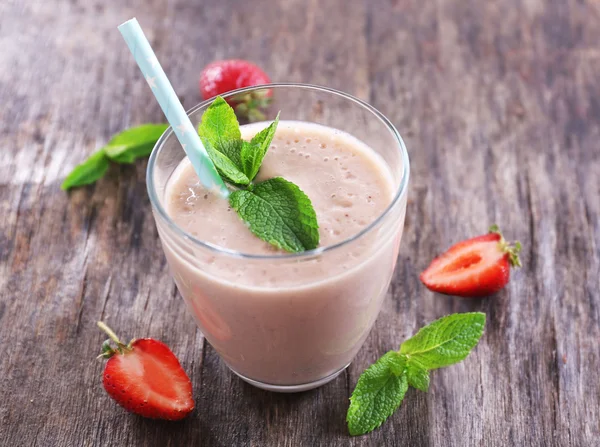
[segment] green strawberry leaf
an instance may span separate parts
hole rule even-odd
[[[402,372],[404,368],[404,360],[396,351],[390,351],[384,355],[375,363],[362,373],[350,399],[351,403],[346,418],[350,434],[354,436],[367,433],[379,427],[401,404],[408,388],[407,375]]]
[[[244,172],[249,179],[252,181],[257,174],[264,158],[268,150],[276,131],[279,120],[279,113],[273,122],[266,128],[254,136],[250,142],[244,141],[241,151],[241,161]]]
[[[447,366],[463,360],[477,344],[483,333],[485,322],[485,313],[468,313],[454,314],[443,317],[424,327],[415,335],[401,344],[400,353],[406,355],[408,364],[418,365],[423,369],[429,370]]]
[[[128,129],[114,136],[103,149],[108,157],[114,162],[130,164],[139,158],[148,156],[151,152],[157,141],[169,126],[168,124],[145,124],[143,125]]]
[[[100,149],[85,160],[85,161],[78,165],[70,172],[61,185],[61,189],[68,190],[74,187],[90,184],[94,183],[105,174],[109,166],[109,160],[105,153],[104,149]]]
[[[235,191],[230,195],[230,205],[247,224],[252,232],[261,239],[281,249],[291,252],[297,252],[317,248],[319,241],[318,225],[315,212],[310,200],[302,190],[294,184],[279,177],[276,177],[241,190]]]
[[[429,374],[427,370],[423,368],[419,365],[409,361],[406,366],[406,372],[409,385],[414,388],[418,389],[424,392],[427,392],[429,388],[430,380]]]

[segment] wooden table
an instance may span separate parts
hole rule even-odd
[[[3,0],[0,5],[0,328],[0,444],[8,446],[152,445],[295,446],[303,445],[590,446],[600,443],[600,45],[600,2],[592,0],[436,0],[241,1],[151,0],[109,2],[98,0]],[[144,178],[146,163],[112,168],[98,184],[65,194],[58,185],[70,169],[115,133],[131,125],[162,120],[162,115],[115,26],[135,15],[139,19],[187,109],[199,102],[197,79],[203,64],[218,58],[243,57],[261,64],[274,80],[324,84],[364,98],[388,116],[404,136],[411,156],[411,181],[405,233],[393,283],[376,326],[353,364],[338,379],[316,391],[284,396],[255,389],[231,374],[196,328],[170,278],[150,210]],[[473,354],[462,364],[433,373],[430,393],[409,391],[400,410],[383,427],[369,435],[350,439],[344,423],[349,394],[364,368],[424,324],[447,313],[479,310],[488,314],[486,334]],[[192,379],[197,410],[181,423],[155,422],[127,414],[111,401],[101,386],[102,363],[95,360],[104,337],[94,324],[103,319],[125,336],[152,336],[169,343]],[[457,240],[486,231],[489,223],[499,223],[509,238],[523,241],[523,265],[505,290],[490,299],[468,300],[432,294],[417,279],[434,255]]]

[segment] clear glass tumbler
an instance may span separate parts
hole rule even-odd
[[[388,166],[394,182],[395,193],[389,206],[358,234],[337,244],[297,254],[253,255],[222,248],[199,240],[176,225],[165,211],[165,190],[170,177],[185,155],[172,130],[166,131],[157,143],[150,158],[147,173],[147,186],[160,238],[172,275],[187,306],[207,340],[233,372],[249,383],[264,389],[287,392],[302,391],[317,387],[333,379],[348,366],[365,340],[378,315],[395,267],[404,223],[409,172],[408,154],[399,133],[381,113],[361,100],[332,89],[302,84],[274,84],[237,90],[225,96],[272,93],[269,119],[280,110],[282,119],[316,123],[349,133],[377,152]],[[211,100],[199,104],[188,112],[192,122],[197,125]],[[241,269],[252,273],[253,283],[249,284],[237,274]],[[269,271],[269,280],[257,286],[256,278]]]

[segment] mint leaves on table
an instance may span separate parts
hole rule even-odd
[[[279,120],[279,114],[270,125],[258,133],[249,141],[242,140],[239,125],[234,111],[224,99],[218,96],[204,113],[198,131],[203,144],[219,173],[225,181],[239,188],[231,193],[229,200],[231,206],[246,223],[255,235],[278,248],[291,252],[299,252],[316,248],[319,242],[318,226],[315,212],[310,200],[298,186],[278,176],[259,183],[253,183],[274,136]]]
[[[429,370],[451,365],[464,359],[476,345],[483,333],[485,322],[485,314],[476,312],[455,314],[443,317],[424,327],[415,335],[402,344],[399,351],[391,351],[385,354],[365,371],[360,377],[350,399],[351,403],[346,416],[350,435],[359,435],[367,433],[380,426],[400,405],[409,386],[427,392],[429,385]]]
[[[485,313],[465,313],[463,314],[455,314],[444,317],[424,327],[415,335],[403,343],[400,348],[400,354],[404,355],[409,359],[409,363],[429,370],[447,366],[457,363],[463,360],[477,343],[482,334],[485,321]]]
[[[139,158],[149,156],[154,146],[160,137],[166,130],[170,126],[167,124],[146,124],[128,129],[114,136],[103,149],[110,160],[119,163],[130,164]]]
[[[85,185],[94,183],[105,174],[109,166],[109,160],[103,148],[95,152],[82,163],[76,166],[68,175],[63,182],[61,186],[62,190],[67,190],[73,187]]]
[[[78,165],[71,171],[61,185],[62,190],[67,190],[77,186],[87,185],[95,182],[105,174],[109,166],[110,161],[123,164],[132,164],[136,159],[150,155],[153,147],[160,137],[169,126],[168,124],[145,124],[124,131],[114,136],[104,147],[97,151],[82,163]]]
[[[390,351],[382,356],[379,360],[363,372],[351,397],[351,404],[347,414],[348,427],[351,435],[357,435],[364,434],[376,428],[390,416],[400,405],[408,388],[407,375],[402,373],[405,367],[405,361],[396,351]]]

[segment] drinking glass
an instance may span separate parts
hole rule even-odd
[[[223,96],[229,100],[249,95],[272,98],[266,118],[271,119],[280,110],[282,119],[315,123],[348,133],[364,143],[380,156],[389,169],[395,193],[388,207],[357,234],[339,243],[299,253],[279,253],[268,255],[245,254],[202,241],[180,228],[165,211],[166,191],[169,180],[185,154],[171,129],[167,130],[157,143],[151,155],[147,171],[147,186],[158,231],[173,278],[189,310],[207,340],[233,372],[249,383],[267,390],[286,392],[304,391],[331,381],[348,366],[368,335],[378,315],[395,268],[404,223],[409,172],[408,154],[400,135],[388,119],[370,105],[350,95],[328,88],[302,84],[272,84],[237,90]],[[191,120],[197,126],[211,101],[207,100],[188,111]]]

